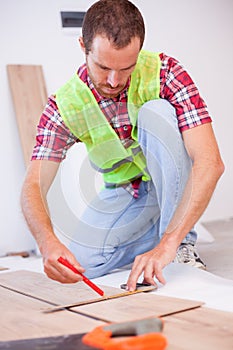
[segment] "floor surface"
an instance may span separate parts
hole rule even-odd
[[[207,271],[219,276],[229,279],[233,279],[233,217],[225,220],[219,220],[208,222],[203,222],[202,224],[206,230],[210,233],[213,238],[213,241],[206,242],[202,241],[197,244],[199,254],[207,266]]]
[[[233,256],[232,252],[233,242],[233,217],[226,220],[214,221],[197,225],[196,229],[199,234],[197,244],[198,252],[207,265],[207,271],[198,269],[185,264],[169,264],[164,270],[164,276],[167,282],[164,286],[158,284],[158,290],[155,291],[159,295],[202,301],[208,309],[208,307],[220,310],[233,312],[233,305],[232,301],[233,289]],[[23,258],[19,256],[7,257],[0,258],[0,267],[7,267],[8,270],[0,272],[1,275],[8,271],[23,270],[29,270],[43,273],[43,265],[41,256],[34,255],[27,258]],[[130,268],[122,268],[95,280],[95,283],[119,288],[120,284],[125,283],[127,280],[130,272]]]

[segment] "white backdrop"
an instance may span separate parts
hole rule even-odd
[[[1,222],[0,237],[0,255],[15,250],[33,249],[35,244],[24,222],[19,204],[19,195],[25,171],[20,143],[6,71],[6,64],[42,64],[49,95],[54,91],[73,74],[76,69],[83,61],[83,56],[76,41],[79,31],[61,29],[60,10],[80,10],[84,11],[95,1],[75,0],[0,0],[0,28],[1,32],[0,41],[1,52],[0,57],[1,134],[0,143],[2,165],[0,174],[1,198],[0,218]],[[232,179],[233,169],[233,159],[232,155],[233,143],[232,131],[233,127],[232,107],[233,101],[232,67],[233,57],[233,0],[169,0],[165,1],[133,0],[142,12],[146,23],[147,33],[144,48],[155,51],[162,51],[180,60],[187,69],[198,87],[209,108],[210,113],[214,121],[213,124],[226,167],[225,173],[221,179],[209,206],[202,219],[206,221],[233,216],[233,183]],[[80,198],[79,193],[74,197],[73,185],[79,168],[79,159],[85,159],[84,149],[76,147],[70,153],[62,171],[62,175],[57,182],[57,186],[61,186],[66,198],[71,201],[71,206],[81,212],[86,202]],[[62,204],[57,202],[55,197],[51,195],[57,211],[62,212]],[[74,167],[76,174],[70,174]],[[97,177],[97,187],[101,180]],[[70,175],[72,180],[67,180]],[[73,164],[74,158],[77,163]]]

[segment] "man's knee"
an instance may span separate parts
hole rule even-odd
[[[175,109],[167,100],[163,99],[159,99],[155,100],[152,100],[145,103],[140,109],[138,115],[138,126],[142,128],[148,130],[146,129],[151,130],[152,124],[156,125],[160,124],[165,126],[168,122],[170,124],[169,125],[176,129],[176,132],[178,130],[176,113]]]
[[[172,151],[177,149],[177,144],[178,142],[181,146],[183,143],[182,137],[178,127],[178,122],[175,110],[173,106],[166,100],[162,99],[152,100],[145,103],[140,109],[138,115],[138,140],[140,144],[145,146],[151,138],[157,142],[165,145]]]

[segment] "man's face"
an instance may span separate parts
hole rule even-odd
[[[107,38],[99,35],[97,35],[93,41],[91,49],[86,57],[88,73],[97,91],[103,96],[109,98],[115,98],[124,88],[128,79],[135,67],[140,49],[140,41],[138,37],[133,38],[128,46],[121,49],[116,49]],[[80,39],[80,43],[83,50],[85,50],[81,37]]]

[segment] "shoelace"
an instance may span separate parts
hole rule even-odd
[[[191,255],[195,253],[195,252],[193,247],[189,245],[190,246],[184,245],[182,246],[181,246],[178,252],[178,256],[179,254],[180,258],[181,256],[183,261],[188,261],[192,260],[193,256]]]

